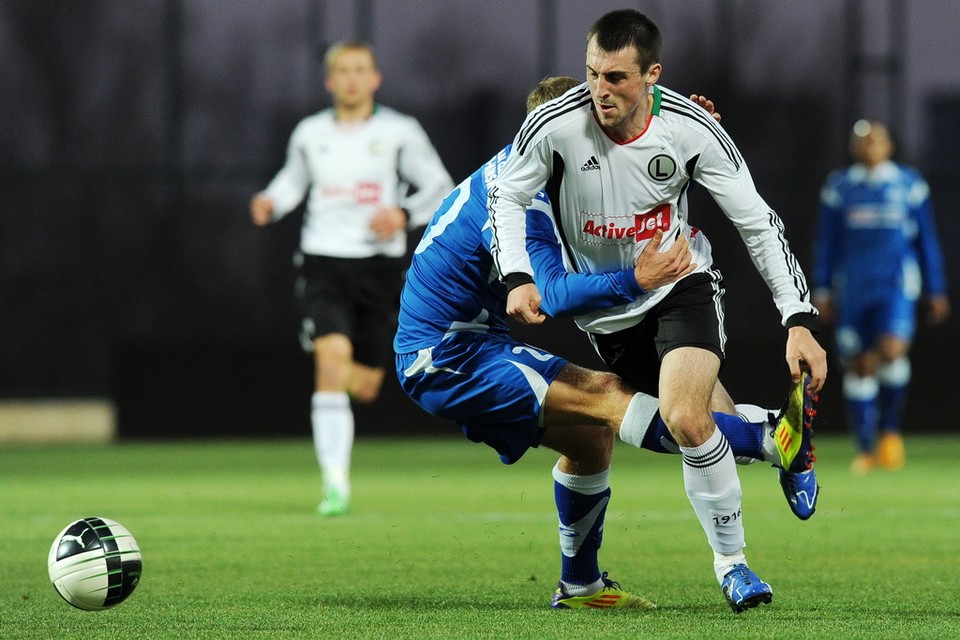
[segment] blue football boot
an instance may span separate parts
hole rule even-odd
[[[738,614],[748,609],[756,607],[762,604],[768,604],[772,601],[773,595],[772,588],[758,577],[746,564],[741,563],[736,565],[722,578],[721,589],[724,596],[734,613]]]
[[[817,482],[814,469],[812,468],[806,471],[795,473],[786,472],[782,469],[778,469],[780,484],[791,511],[801,520],[808,520],[815,511],[820,492],[820,488]]]

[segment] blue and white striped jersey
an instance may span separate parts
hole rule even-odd
[[[942,256],[932,212],[928,185],[916,170],[888,160],[870,170],[865,165],[858,163],[830,174],[822,190],[818,234],[815,246],[815,266],[811,276],[815,289],[832,290],[842,304],[844,297],[872,298],[885,295],[894,287],[901,287],[912,298],[918,297],[922,285],[925,294],[936,295],[947,293]]]
[[[489,248],[492,234],[487,205],[488,190],[512,151],[509,145],[455,188],[436,211],[414,253],[401,296],[398,331],[394,343],[396,353],[408,353],[437,344],[448,332],[465,330],[508,334],[505,308],[506,290],[494,268]],[[526,225],[526,246],[537,272],[535,281],[543,299],[542,310],[549,315],[560,316],[582,313],[589,310],[626,304],[642,293],[634,278],[633,267],[599,275],[567,273],[546,195],[539,192],[530,205]]]

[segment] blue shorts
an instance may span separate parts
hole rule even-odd
[[[838,319],[836,333],[836,342],[840,357],[846,359],[875,347],[880,336],[885,335],[895,335],[908,342],[912,340],[916,330],[916,299],[900,289],[892,288],[881,296],[867,297],[847,296],[841,303],[838,309]]]
[[[401,387],[413,401],[430,414],[455,421],[469,440],[486,444],[497,451],[503,463],[512,464],[521,458],[528,448],[539,446],[543,433],[541,414],[547,389],[568,361],[537,348],[513,340],[507,335],[462,331],[449,334],[437,345],[414,353],[396,354],[397,374]]]

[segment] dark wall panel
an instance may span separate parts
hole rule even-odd
[[[791,0],[648,2],[394,0],[85,0],[13,0],[0,4],[0,149],[0,398],[89,395],[115,398],[124,435],[306,433],[311,364],[297,346],[291,257],[298,241],[299,212],[264,230],[251,225],[246,202],[280,167],[290,131],[301,117],[326,105],[320,53],[340,38],[367,37],[377,46],[385,78],[380,99],[419,118],[458,181],[511,139],[522,119],[526,90],[546,74],[582,75],[585,31],[601,12],[624,5],[641,7],[659,23],[664,35],[664,84],[685,93],[705,93],[716,99],[764,197],[784,219],[793,248],[808,269],[818,191],[825,173],[846,160],[843,109],[850,96],[843,74],[845,0],[832,0],[797,7]],[[906,47],[902,52],[905,121],[897,125],[903,159],[920,164],[930,177],[942,235],[957,234],[956,135],[960,45],[948,27],[960,20],[960,4],[932,0],[906,4]],[[783,334],[770,298],[736,233],[704,191],[693,189],[694,223],[706,230],[727,278],[730,356],[723,375],[737,398],[777,405],[784,385]],[[959,323],[920,331],[914,369],[920,382],[909,410],[912,429],[943,425],[926,396],[947,383],[942,352],[960,349]],[[358,408],[358,433],[453,428],[424,414],[403,397],[389,374],[381,409],[395,419],[383,425],[376,409]],[[581,334],[559,322],[524,336],[592,367],[600,365]],[[836,361],[824,401],[839,425],[839,370]],[[877,0],[863,16],[867,33],[882,31],[880,12],[888,3]],[[954,293],[959,261],[947,255]],[[884,42],[872,35],[869,46],[882,50]],[[885,98],[867,95],[864,108]]]

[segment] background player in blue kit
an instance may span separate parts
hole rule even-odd
[[[512,150],[507,147],[461,184],[444,200],[415,250],[401,298],[399,329],[394,342],[398,377],[405,392],[430,414],[456,421],[469,439],[491,445],[507,465],[516,462],[528,448],[544,444],[563,455],[553,470],[562,554],[561,580],[553,601],[554,608],[652,607],[650,602],[623,590],[599,570],[598,555],[606,506],[610,496],[609,471],[612,448],[618,433],[625,442],[660,452],[676,452],[675,443],[657,413],[657,399],[636,393],[614,374],[584,369],[554,355],[511,338],[506,320],[506,287],[499,282],[489,250],[491,227],[487,212],[488,190]],[[685,236],[665,252],[658,252],[662,232],[639,256],[633,268],[606,274],[571,274],[565,270],[547,196],[541,192],[532,204],[526,232],[529,250],[544,297],[544,309],[554,315],[579,313],[629,302],[644,292],[672,282],[694,268]],[[813,513],[817,495],[814,474],[806,471],[812,460],[809,429],[804,429],[803,394],[792,393],[783,416],[776,421],[778,434],[788,434],[805,442],[793,456],[779,449],[765,410],[750,406],[752,425],[735,415],[716,416],[738,455],[767,460],[814,481],[805,494],[788,494],[793,511],[803,519]],[[530,107],[579,82],[571,79],[547,79],[531,95]],[[732,414],[737,410],[718,384],[717,403]]]
[[[922,292],[928,304],[928,322],[933,325],[946,321],[950,313],[941,252],[933,216],[928,185],[916,169],[891,161],[894,148],[888,129],[880,122],[859,120],[851,131],[850,148],[855,164],[829,174],[822,189],[818,236],[815,244],[814,301],[825,320],[835,320],[838,353],[844,367],[843,391],[850,428],[859,451],[850,468],[859,475],[878,467],[891,470],[901,468],[906,460],[900,427],[911,375],[909,351],[916,327],[916,303]]]

